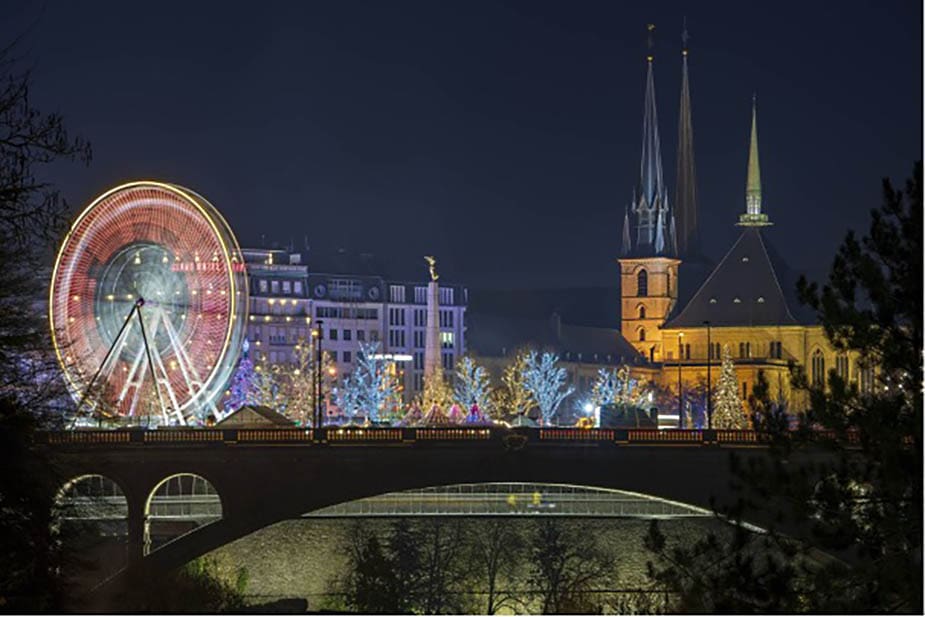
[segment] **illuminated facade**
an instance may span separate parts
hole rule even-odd
[[[331,354],[340,376],[346,376],[355,368],[361,342],[380,342],[380,352],[397,357],[396,368],[402,380],[404,400],[408,402],[423,389],[427,283],[394,281],[371,275],[312,273],[299,254],[281,250],[245,249],[244,254],[251,286],[250,316],[247,336],[258,353],[258,360],[272,364],[294,363],[293,349],[300,337],[308,337],[318,321],[323,322],[323,350]],[[468,292],[463,286],[439,284],[440,303],[439,318],[441,356],[445,371],[452,372],[457,359],[465,353],[465,316]]]

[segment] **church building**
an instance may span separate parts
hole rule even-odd
[[[821,326],[796,299],[796,279],[770,245],[772,222],[764,210],[758,148],[757,107],[753,100],[744,210],[737,223],[742,233],[712,271],[685,270],[685,261],[704,263],[699,250],[697,227],[698,214],[688,71],[688,50],[682,50],[682,79],[677,166],[676,204],[670,203],[664,177],[656,105],[652,54],[648,55],[643,126],[643,139],[639,183],[624,214],[620,274],[622,335],[649,363],[640,378],[652,378],[676,396],[680,388],[686,399],[702,406],[704,386],[718,383],[723,347],[728,347],[734,362],[741,398],[746,402],[761,370],[769,382],[772,397],[785,400],[792,412],[806,407],[803,395],[790,391],[791,363],[803,366],[811,383],[823,384],[828,371],[833,368],[844,378],[865,390],[873,386],[873,369],[860,367],[855,356],[838,353],[828,342]],[[702,218],[718,225],[705,207]],[[693,290],[686,298],[679,290]]]

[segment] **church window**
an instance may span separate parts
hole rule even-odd
[[[849,363],[848,359],[847,354],[842,353],[836,356],[836,371],[839,377],[847,383],[849,379]]]
[[[825,364],[824,355],[821,350],[818,349],[813,352],[811,360],[812,366],[811,364],[812,372],[811,370],[812,384],[815,386],[823,386],[825,382]]]
[[[646,333],[644,328],[640,328],[638,332],[638,340],[641,341],[645,341],[646,339]]]
[[[646,310],[644,306],[640,306],[638,310],[638,315],[639,319],[645,319],[646,317]]]
[[[873,391],[874,383],[874,370],[872,365],[868,364],[859,366],[860,376],[860,389],[862,393],[869,394]]]
[[[638,272],[637,278],[637,296],[648,296],[648,278],[647,271],[643,269]]]

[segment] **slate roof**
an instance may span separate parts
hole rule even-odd
[[[521,319],[482,314],[469,314],[467,318],[467,347],[480,355],[491,357],[505,356],[527,346],[554,350],[565,359],[575,359],[579,353],[583,361],[605,364],[641,364],[646,361],[622,335],[619,329],[562,324],[555,315],[549,319]]]
[[[796,325],[812,322],[803,310],[797,309],[796,314],[791,307],[796,307],[795,291],[783,288],[777,270],[783,270],[782,260],[767,247],[760,230],[756,227],[748,227],[689,301],[677,315],[665,324],[665,328],[699,327],[709,320],[711,326],[777,326]],[[787,287],[795,286],[795,279],[787,269]]]

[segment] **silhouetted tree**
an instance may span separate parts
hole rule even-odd
[[[39,175],[44,166],[59,160],[90,161],[90,147],[84,140],[70,138],[59,115],[42,113],[34,107],[30,98],[30,73],[15,54],[15,42],[0,50],[0,470],[0,543],[3,565],[0,569],[0,610],[19,612],[61,612],[64,597],[60,574],[63,556],[52,532],[52,498],[60,480],[34,445],[34,434],[40,420],[49,419],[49,407],[62,393],[57,366],[51,353],[47,325],[41,305],[46,282],[36,276],[45,272],[40,260],[61,228],[66,204],[55,187]]]
[[[599,613],[602,607],[593,601],[589,592],[594,586],[602,584],[609,579],[612,568],[611,559],[598,549],[594,536],[583,534],[570,528],[560,520],[548,519],[535,523],[530,540],[530,570],[528,578],[532,588],[538,592],[543,613]]]
[[[521,574],[522,552],[525,547],[523,538],[511,520],[492,518],[484,522],[480,521],[471,527],[467,536],[467,568],[469,577],[485,590],[486,596],[484,607],[485,614],[492,615],[503,609],[516,610],[518,595],[517,589]]]
[[[814,309],[835,349],[859,355],[859,367],[876,366],[877,380],[871,391],[862,391],[857,382],[848,383],[831,370],[827,384],[809,384],[803,371],[794,371],[794,387],[809,391],[810,406],[798,431],[787,434],[779,403],[768,399],[766,387],[754,393],[753,409],[765,411],[757,416],[763,429],[772,432],[768,459],[751,458],[746,465],[733,457],[733,471],[741,496],[736,506],[725,511],[736,523],[730,540],[712,535],[690,547],[670,547],[654,522],[646,541],[659,560],[650,566],[650,576],[679,593],[682,612],[922,612],[922,223],[921,166],[919,162],[903,193],[884,180],[884,205],[873,213],[869,235],[860,241],[850,232],[836,255],[827,284],[821,287],[800,279],[800,297]],[[766,534],[754,535],[740,521],[759,510],[775,523]],[[828,446],[832,457],[824,463],[800,463],[796,456],[803,447]],[[833,430],[835,438],[822,445],[812,427]],[[816,548],[840,557],[817,559]],[[788,537],[778,532],[786,524]]]

